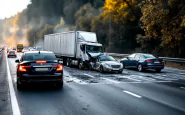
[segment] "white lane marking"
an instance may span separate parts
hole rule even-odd
[[[107,78],[103,78],[105,77],[101,78],[110,82],[117,83],[121,83],[121,82]]]
[[[7,56],[6,59],[7,69],[8,81],[10,93],[11,103],[12,107],[13,115],[21,115],[20,110],[18,104],[18,103],[15,92],[12,81],[12,78],[10,72],[8,61]]]
[[[185,87],[180,87],[180,88],[185,90]]]
[[[92,78],[96,78],[94,76],[87,74],[84,73],[84,75],[86,75]]]
[[[138,98],[142,98],[142,96],[136,94],[125,90],[124,92],[123,90],[123,92],[133,96]]]

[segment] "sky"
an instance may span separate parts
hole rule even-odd
[[[20,12],[26,8],[27,8],[27,6],[30,2],[30,0],[0,0],[0,19],[8,18],[12,16],[13,16],[19,12]]]

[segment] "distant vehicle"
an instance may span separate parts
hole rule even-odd
[[[164,60],[156,58],[156,57],[150,54],[139,53],[135,53],[135,54],[130,55],[127,57],[120,60],[122,61],[120,61],[123,65],[124,68],[137,68],[138,71],[144,71],[146,69],[153,69],[157,71],[158,72],[160,72],[164,67]]]
[[[36,49],[36,51],[43,51],[43,48],[40,46],[38,46],[34,49]]]
[[[10,49],[15,50],[16,50],[16,47],[13,47]]]
[[[22,53],[29,51],[29,49],[27,48],[23,48]]]
[[[90,61],[90,57],[96,56],[103,52],[102,44],[98,43],[97,39],[96,34],[92,32],[76,31],[72,31],[70,32],[66,32],[53,34],[47,35],[44,36],[44,50],[54,52],[57,57],[62,57],[63,59],[63,64],[69,66],[73,66],[73,65],[77,66],[81,69],[88,68],[89,66]]]
[[[22,52],[23,48],[23,44],[17,44],[17,52]]]
[[[7,53],[11,50],[13,49],[11,48],[7,48]]]
[[[16,51],[14,50],[9,50],[8,55],[7,53],[7,57],[17,57]]]
[[[63,87],[63,66],[60,64],[59,63],[55,56],[53,52],[43,51],[27,51],[29,52],[24,52],[20,60],[17,60],[14,62],[18,63],[17,70],[17,89],[21,89],[22,88],[28,83],[50,83],[55,84],[56,87],[60,89],[61,88]]]
[[[99,55],[101,56],[97,56],[94,62],[91,62],[90,67],[89,69],[92,70],[92,69],[97,70],[101,72],[115,72],[122,73],[123,69],[123,65],[111,56],[103,55]]]

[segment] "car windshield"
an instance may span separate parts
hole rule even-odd
[[[148,58],[155,58],[155,56],[148,54],[142,56],[147,59]]]
[[[52,53],[39,53],[41,54],[37,53],[28,53],[26,54],[25,54],[24,58],[23,56],[24,61],[30,61],[43,60],[57,60],[54,54]]]
[[[10,51],[10,53],[15,53],[15,51]]]
[[[23,49],[23,46],[19,46],[16,48]]]
[[[100,59],[100,61],[115,61],[115,59],[111,56],[101,56]]]
[[[92,53],[102,53],[103,52],[102,47],[103,46],[98,46],[86,45],[86,51]]]

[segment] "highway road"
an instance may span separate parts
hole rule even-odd
[[[14,114],[21,115],[185,115],[185,71],[172,68],[165,68],[159,73],[152,71],[138,72],[134,70],[125,69],[122,74],[112,73],[101,73],[94,71],[84,70],[80,70],[76,68],[64,67],[64,86],[62,90],[57,90],[52,87],[48,85],[31,85],[24,89],[25,90],[18,91],[16,87],[16,67],[15,58],[6,58],[6,52],[3,51],[0,55],[0,115],[10,115]],[[23,53],[18,53],[18,59]],[[11,90],[11,81],[14,87]],[[11,79],[7,79],[9,75]]]

